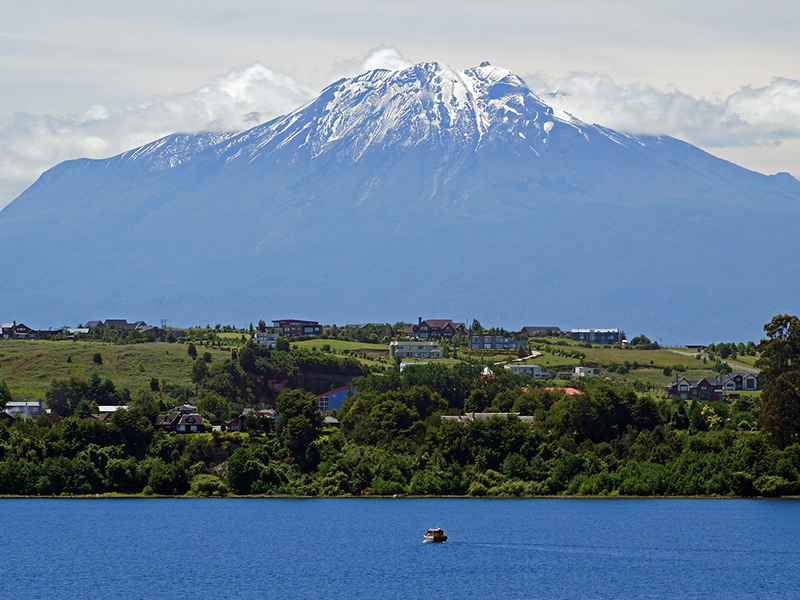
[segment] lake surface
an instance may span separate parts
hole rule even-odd
[[[106,499],[93,500],[0,499],[0,599],[260,599],[264,598],[377,599],[399,598],[584,599],[800,599],[800,501],[785,500],[381,499]],[[422,535],[428,527],[443,527],[450,540],[445,544],[422,544]]]

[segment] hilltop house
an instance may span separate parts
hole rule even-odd
[[[270,347],[275,347],[280,336],[278,333],[256,332],[253,337],[254,341],[258,345]]]
[[[181,338],[186,334],[182,329],[172,328],[167,329],[156,326],[152,326],[143,321],[129,322],[125,319],[108,319],[104,321],[100,320],[91,320],[85,323],[85,326],[79,330],[74,330],[80,333],[89,333],[84,330],[90,330],[96,328],[116,328],[128,332],[135,330],[143,334],[153,333],[157,341],[164,341],[169,333],[172,333],[175,338]]]
[[[412,327],[412,335],[421,339],[449,339],[458,334],[462,334],[466,335],[467,329],[464,323],[456,323],[449,319],[435,319],[423,320],[419,318],[418,324]]]
[[[563,333],[559,327],[557,327],[526,326],[521,329],[520,334],[531,337],[536,336],[559,336]]]
[[[438,342],[406,341],[392,341],[390,344],[390,357],[400,356],[400,358],[412,358],[416,359],[427,358],[441,358],[442,356]]]
[[[37,331],[21,323],[13,322],[0,325],[0,338],[5,339],[35,339],[39,336]]]
[[[469,338],[469,349],[513,350],[516,350],[527,345],[525,340],[513,340],[509,335],[472,334]]]
[[[322,332],[322,326],[316,321],[311,321],[292,319],[285,319],[281,320],[274,320],[272,326],[277,332],[285,337],[304,336],[319,336]]]
[[[608,344],[617,344],[619,341],[619,329],[573,329],[571,332],[571,339],[577,341],[587,341],[594,344],[599,344],[603,345]]]

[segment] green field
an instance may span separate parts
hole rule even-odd
[[[344,349],[351,351],[358,349],[368,349],[389,351],[389,344],[377,344],[351,341],[327,339],[315,339],[296,342],[291,340],[290,343],[299,347],[310,349],[316,347],[319,351],[325,343],[330,346],[332,350],[336,350],[338,354]]]
[[[0,340],[0,380],[6,381],[13,396],[16,400],[37,399],[42,397],[53,379],[66,379],[73,376],[87,378],[96,372],[101,378],[108,378],[118,387],[127,387],[133,392],[141,388],[149,388],[150,378],[165,379],[169,384],[193,385],[190,378],[192,360],[187,353],[187,344],[150,343],[119,345],[89,342],[26,340]],[[214,361],[223,360],[230,356],[230,352],[198,346],[198,353],[210,352]],[[93,355],[98,352],[102,355],[103,365],[96,365],[93,361]]]

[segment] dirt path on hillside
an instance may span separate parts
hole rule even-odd
[[[111,367],[114,372],[118,377],[123,378],[116,366],[112,353],[109,351],[107,354],[108,359]]]
[[[33,358],[26,361],[20,365],[15,368],[13,372],[15,374],[19,373],[32,364],[49,356],[49,354],[45,354]]]
[[[734,366],[739,370],[758,375],[760,370],[747,366],[743,365],[740,363],[733,363],[732,366]],[[695,357],[697,353],[692,353],[669,349],[669,351],[681,355],[689,357]]]

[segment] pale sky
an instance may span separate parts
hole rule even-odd
[[[461,1],[407,0],[401,3],[358,0],[323,2],[314,0],[213,2],[206,0],[141,0],[134,2],[4,0],[0,28],[0,208],[9,202],[48,168],[67,158],[110,156],[175,131],[242,129],[294,109],[335,79],[375,67],[395,68],[421,61],[439,61],[461,70],[486,60],[520,74],[545,101],[573,113],[578,118],[626,132],[673,135],[748,168],[769,174],[784,170],[800,178],[800,3],[796,0],[657,0]]]

